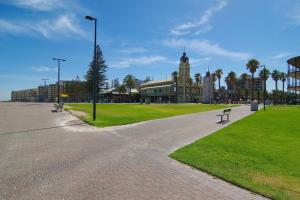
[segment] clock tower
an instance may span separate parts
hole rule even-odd
[[[189,101],[190,97],[190,86],[189,82],[190,76],[190,68],[189,59],[184,51],[183,54],[180,59],[179,67],[178,86],[178,101],[181,103],[185,103]]]

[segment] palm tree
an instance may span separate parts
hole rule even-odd
[[[229,79],[228,74],[225,78],[225,82],[227,87],[226,92],[226,104],[228,104],[229,92],[228,94],[229,86],[230,82],[229,84]]]
[[[117,87],[117,90],[119,94],[123,94],[126,93],[126,87],[123,85],[121,85]]]
[[[135,79],[134,75],[130,74],[128,74],[128,76],[127,74],[123,80],[124,85],[129,89],[129,93],[130,99],[131,101],[131,91],[133,87],[134,89],[135,85]]]
[[[271,75],[273,79],[275,82],[275,100],[277,103],[278,98],[277,100],[278,85],[278,81],[280,78],[280,72],[278,70],[274,70]]]
[[[125,85],[121,84],[123,85],[116,86],[118,87],[116,88],[118,93],[121,95],[119,96],[122,96],[125,92],[126,94],[126,89]],[[121,103],[122,99],[122,98],[123,97],[120,97],[118,102]]]
[[[178,72],[176,71],[175,70],[172,74],[172,78],[175,83],[176,96],[175,99],[176,103],[178,103],[177,100],[178,93],[178,89],[177,84],[178,86],[177,82],[178,84]]]
[[[284,101],[284,97],[285,83],[286,79],[287,81],[287,77],[286,73],[282,72],[280,74],[280,79],[282,82],[282,94],[281,101],[282,105]]]
[[[260,70],[259,74],[260,80],[266,82],[268,79],[270,75],[270,73],[269,69],[265,68],[261,70]],[[259,98],[259,91],[258,93],[258,100]],[[264,88],[261,89],[264,91]],[[263,85],[266,83],[262,84]]]
[[[259,74],[259,76],[263,81],[264,79],[264,73],[266,77],[265,77],[267,81],[270,75],[270,73],[269,69],[265,68],[261,70]]]
[[[220,90],[221,85],[220,87],[220,81],[221,77],[223,74],[223,73],[222,69],[217,69],[215,72],[215,74],[218,80],[218,89]]]
[[[248,86],[247,82],[249,78],[249,75],[246,73],[242,73],[240,77],[244,84],[245,94],[245,99],[247,102],[248,98]]]
[[[218,91],[219,101],[221,97],[221,93],[220,88],[221,88],[220,83],[221,75],[222,77],[223,73],[222,69],[217,69],[215,72],[215,74],[218,80]]]
[[[199,73],[197,73],[193,76],[195,77],[195,81],[197,85],[198,87],[200,83],[201,85],[201,74]],[[201,94],[201,89],[199,86],[199,97]]]
[[[267,80],[269,79],[270,73],[269,69],[266,68],[262,69],[259,73],[259,75],[260,79],[264,81],[264,87],[266,87],[265,85]],[[263,87],[263,89],[264,93],[265,91]]]
[[[189,93],[190,91],[190,99],[191,101],[191,97],[192,91],[191,93],[192,89],[193,79],[190,77],[188,81],[190,89]]]
[[[215,85],[216,79],[217,81],[216,75],[217,74],[213,73],[211,75],[212,80],[213,92],[213,97],[212,98],[214,102],[215,99],[214,95],[215,91]]]
[[[254,74],[259,67],[260,64],[258,60],[254,59],[250,59],[246,65],[247,68],[250,72],[252,76],[251,91],[251,99],[253,102],[254,98]]]
[[[200,80],[201,80],[201,76],[200,73],[196,73],[194,76],[196,84],[199,86]]]
[[[236,73],[232,71],[228,73],[228,80],[231,86],[232,94],[231,95],[231,99],[234,99],[234,84],[236,81]]]

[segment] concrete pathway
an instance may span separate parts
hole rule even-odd
[[[160,199],[198,199],[263,199],[261,196],[254,194],[178,162],[168,157],[169,153],[197,139],[205,136],[227,125],[215,124],[219,119],[216,115],[221,111],[213,111],[150,121],[126,126],[99,129],[89,126],[67,113],[51,113],[52,105],[44,104],[0,103],[0,199],[99,199],[103,200],[120,199]],[[238,120],[250,114],[249,107],[243,106],[232,109],[231,122]]]

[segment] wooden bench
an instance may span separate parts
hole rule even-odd
[[[221,119],[220,123],[226,122],[223,120],[223,118],[226,114],[227,118],[226,121],[228,122],[229,121],[229,117],[231,110],[232,109],[227,109],[223,110],[222,114],[220,114],[216,115],[221,117]]]
[[[56,111],[60,111],[61,112],[63,108],[64,104],[64,102],[60,102],[59,104],[55,103],[57,104],[54,104],[54,107],[58,110]]]

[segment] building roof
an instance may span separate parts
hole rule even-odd
[[[162,85],[154,86],[144,87],[140,89],[142,90],[149,89],[160,88],[169,87],[173,85],[174,84],[170,84],[168,85]]]
[[[101,92],[102,94],[106,94],[110,93],[115,94],[119,94],[118,90],[116,89],[118,88],[108,88],[110,89],[106,89]],[[134,88],[130,90],[132,91],[130,92],[133,94],[138,93],[140,92],[136,89]],[[126,93],[123,94],[129,94],[128,90]]]
[[[292,65],[298,68],[300,68],[300,56],[296,56],[298,57],[294,57],[288,60],[287,63],[290,65]]]
[[[154,84],[167,83],[173,80],[169,78],[165,80],[157,80],[149,81],[140,85],[141,86],[145,86]]]

